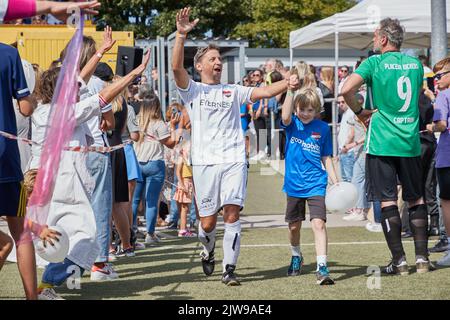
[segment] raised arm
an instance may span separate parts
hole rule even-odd
[[[299,80],[297,75],[293,74],[294,75],[290,75],[289,82],[288,90],[286,95],[285,100],[282,106],[282,123],[286,126],[288,126],[291,122],[293,110],[293,100],[295,92],[298,89],[299,85]]]
[[[186,39],[187,35],[195,26],[198,23],[199,19],[195,19],[193,22],[189,22],[190,8],[184,8],[177,13],[176,17],[177,31],[175,43],[173,50],[172,61],[172,67],[174,74],[174,78],[177,86],[182,89],[187,89],[189,82],[189,76],[188,72],[184,68],[184,42]]]
[[[72,10],[82,9],[85,14],[98,14],[97,10],[100,6],[100,3],[98,1],[80,2],[66,2],[44,1],[36,1],[36,15],[45,14],[51,14],[61,21],[66,22],[67,18],[72,14]]]
[[[111,27],[107,26],[104,30],[103,37],[103,42],[98,51],[92,57],[81,71],[80,76],[86,84],[88,83],[90,78],[94,74],[95,70],[103,55],[107,52],[112,48],[116,41],[112,39],[112,31]]]
[[[279,81],[269,86],[255,88],[252,93],[251,98],[252,101],[258,101],[258,100],[270,98],[285,92],[288,88],[288,84],[289,78],[286,79],[281,81]]]
[[[124,77],[106,87],[100,91],[100,95],[103,99],[106,104],[108,104],[112,102],[116,96],[120,94],[124,89],[128,87],[129,84],[133,82],[133,80],[143,73],[146,69],[150,58],[150,51],[148,51],[144,57],[143,62],[136,68]]]

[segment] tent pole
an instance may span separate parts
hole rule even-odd
[[[337,139],[337,119],[338,121],[337,112],[337,100],[339,92],[338,93],[339,83],[338,73],[339,63],[339,38],[338,25],[337,21],[338,19],[336,14],[335,25],[335,75],[334,80],[335,78],[335,84],[334,95],[335,99],[332,104],[332,126],[333,156],[337,156],[338,152]]]
[[[290,48],[289,53],[290,51],[290,67],[292,70],[293,64],[293,48]]]

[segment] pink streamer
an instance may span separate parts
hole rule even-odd
[[[79,66],[82,43],[84,19],[82,14],[77,30],[71,41],[67,50],[68,54],[63,62],[56,86],[52,101],[47,131],[45,141],[43,145],[40,163],[33,191],[29,200],[27,207],[27,213],[25,221],[25,231],[20,241],[31,241],[31,237],[30,230],[34,237],[38,237],[47,220],[49,206],[53,193],[60,162],[63,150],[70,140],[72,136],[76,123],[74,115],[74,108],[77,101],[79,88],[78,83]]]

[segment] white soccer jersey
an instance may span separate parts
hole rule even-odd
[[[210,165],[230,163],[245,163],[245,142],[240,119],[240,106],[244,103],[253,103],[250,99],[254,88],[237,85],[211,85],[195,82],[191,79],[187,89],[177,89],[188,111],[191,120],[192,128],[192,161],[193,165]]]

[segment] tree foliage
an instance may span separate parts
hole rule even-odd
[[[186,0],[182,1],[170,0],[102,0],[102,6],[97,28],[102,29],[106,24],[112,26],[114,30],[125,30],[134,31],[137,38],[148,37],[167,36],[176,30],[175,16],[178,10],[187,6],[192,7],[192,18],[201,18],[199,23],[192,33],[199,35],[211,32],[212,36],[239,37],[248,39],[252,47],[288,47],[289,32],[349,8],[355,4],[355,0],[218,0]]]
[[[240,24],[235,28],[233,35],[244,37],[249,39],[252,47],[289,47],[289,33],[304,26],[350,8],[357,3],[353,0],[279,0],[275,1],[271,0],[253,0],[251,4],[251,22]]]

